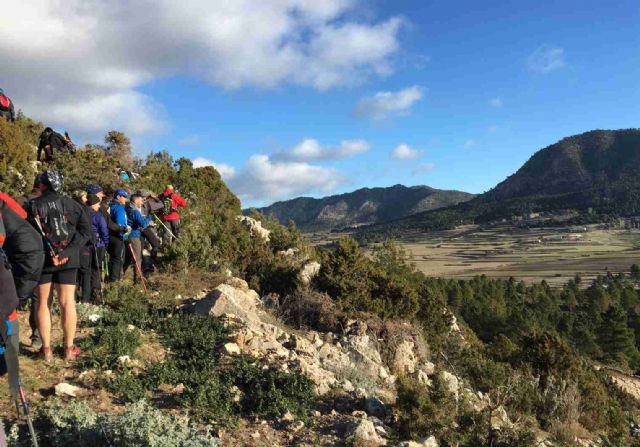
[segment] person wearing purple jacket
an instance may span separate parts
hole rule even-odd
[[[94,299],[101,293],[102,285],[104,257],[105,259],[106,248],[109,242],[109,232],[108,225],[100,209],[101,200],[99,196],[94,194],[89,194],[87,198],[87,204],[90,214],[92,231],[94,242],[94,249],[92,271],[92,292]]]

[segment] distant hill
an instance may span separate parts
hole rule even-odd
[[[285,223],[291,220],[295,221],[298,227],[307,230],[325,230],[339,227],[363,225],[388,221],[421,212],[457,204],[471,199],[475,196],[466,192],[440,190],[425,186],[418,186],[408,187],[401,185],[397,185],[389,187],[365,188],[349,193],[331,196],[319,199],[304,197],[278,202],[258,210],[264,214]]]
[[[391,232],[395,230],[408,228],[428,230],[446,228],[461,223],[480,223],[535,212],[550,212],[569,209],[584,212],[590,209],[601,220],[607,217],[640,215],[640,129],[596,130],[565,138],[554,144],[538,151],[515,173],[489,191],[467,202],[441,209],[416,214],[371,229],[375,232]]]

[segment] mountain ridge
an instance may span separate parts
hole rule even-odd
[[[299,197],[289,200],[276,202],[268,206],[256,209],[261,213],[276,219],[282,223],[292,220],[300,227],[309,230],[323,230],[349,226],[359,226],[388,221],[400,217],[406,216],[419,212],[459,203],[470,199],[475,196],[469,193],[452,190],[442,190],[423,185],[406,186],[398,184],[387,187],[369,187],[361,188],[351,192],[329,196],[321,198]],[[245,210],[245,214],[249,213],[251,209]]]

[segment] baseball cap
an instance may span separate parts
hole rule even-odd
[[[128,197],[128,193],[123,189],[116,189],[114,192],[114,197],[121,196],[126,198]]]
[[[92,185],[88,185],[86,189],[86,192],[91,195],[91,194],[95,195],[99,193],[103,192],[103,188],[99,185],[95,184],[90,184]]]

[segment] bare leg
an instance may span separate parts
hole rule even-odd
[[[37,290],[38,299],[37,302],[37,324],[42,341],[42,346],[45,348],[50,348],[51,344],[51,318],[49,306],[49,298],[51,293],[52,285],[51,283],[38,285]]]
[[[65,348],[73,347],[77,324],[77,318],[75,298],[75,294],[76,284],[57,284],[58,298],[61,310],[61,319],[64,335],[64,340]]]

